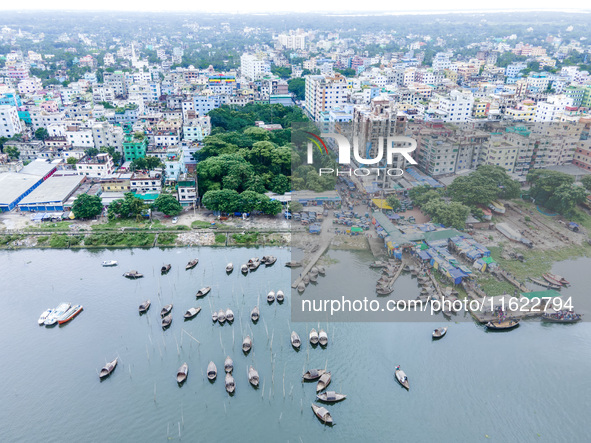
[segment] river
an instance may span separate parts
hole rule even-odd
[[[292,258],[288,248],[201,248],[89,250],[28,250],[0,252],[2,291],[6,312],[0,325],[0,390],[4,402],[0,416],[0,441],[111,441],[134,442],[182,440],[187,441],[384,441],[429,442],[518,441],[529,442],[588,441],[591,382],[591,327],[586,323],[563,325],[527,321],[510,333],[488,333],[474,322],[447,322],[447,337],[434,343],[429,334],[445,320],[438,316],[437,322],[291,323],[291,271],[283,265]],[[332,372],[331,389],[349,395],[344,402],[327,406],[337,424],[327,428],[313,415],[310,405],[315,399],[315,384],[300,382],[304,368],[326,368]],[[328,251],[336,263],[311,291],[328,290],[330,278],[348,282],[367,271],[366,254],[361,252]],[[37,326],[39,314],[63,301],[84,304],[84,311],[68,324],[51,328]],[[573,289],[584,283],[591,260],[581,259],[556,266],[565,277],[573,276]],[[277,264],[244,276],[238,270],[251,256],[277,255]],[[233,358],[237,392],[231,398],[224,390],[223,363],[227,354]],[[325,328],[330,336],[328,348],[312,348],[306,343],[310,328]],[[232,308],[237,318],[232,325],[219,326],[211,320],[211,308]],[[174,303],[172,327],[163,332],[158,318],[161,306]],[[409,393],[397,385],[392,372],[399,363],[408,375],[411,386]],[[111,376],[101,382],[97,375],[102,366],[117,356],[121,361]],[[248,384],[246,370],[251,363],[258,370],[262,384],[257,391]],[[268,290],[284,290],[286,303],[268,305],[265,299]],[[189,380],[180,388],[174,377],[183,361],[189,364]],[[218,379],[210,384],[204,374],[211,359],[218,365]],[[304,343],[299,353],[289,343],[290,330],[297,330]],[[240,346],[245,334],[253,336],[253,350],[245,357]],[[183,312],[194,305],[203,309],[192,321],[183,321]],[[148,315],[138,316],[137,306],[148,297],[153,303]],[[121,274],[133,268],[145,274],[143,279],[127,280]],[[250,309],[259,304],[262,318],[256,325],[249,320]],[[202,286],[212,286],[211,293],[199,301],[193,295]],[[195,269],[185,272],[184,265],[195,256],[201,260]],[[163,263],[172,263],[170,274],[161,277],[159,270]],[[102,268],[102,260],[119,260],[119,267]],[[228,277],[224,269],[227,262],[234,262],[235,271]],[[410,292],[409,282],[403,279],[400,284]]]

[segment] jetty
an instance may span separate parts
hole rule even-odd
[[[309,260],[300,274],[298,278],[296,278],[292,284],[292,288],[297,288],[303,278],[315,265],[328,248],[330,244],[332,238],[330,238],[325,240],[321,243],[319,248],[314,253]]]

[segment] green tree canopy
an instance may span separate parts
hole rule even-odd
[[[591,192],[591,175],[585,175],[581,180],[581,182],[584,187],[587,191]]]
[[[397,210],[401,205],[401,203],[399,199],[398,199],[396,195],[392,194],[393,195],[389,195],[386,199],[387,204],[392,207],[393,210]]]
[[[137,219],[143,215],[147,208],[147,206],[142,199],[136,197],[130,192],[124,194],[124,199],[119,199],[112,202],[108,207],[108,217],[110,221],[117,217],[124,218],[135,218]]]
[[[519,183],[511,178],[501,166],[484,165],[479,167],[476,171],[467,176],[457,177],[447,189],[448,194],[453,200],[469,206],[479,205],[487,205],[498,198],[509,199],[519,197],[520,187]]]
[[[423,206],[422,210],[429,215],[434,222],[442,224],[448,227],[453,227],[460,230],[465,229],[465,223],[470,211],[469,207],[457,202],[446,202],[441,199],[432,199]]]
[[[156,199],[152,207],[168,216],[178,215],[182,210],[182,206],[175,197],[171,194],[160,194]]]
[[[35,138],[39,140],[45,140],[49,135],[49,134],[46,128],[42,127],[40,128],[38,128],[35,132]]]
[[[96,217],[102,213],[103,207],[102,202],[100,197],[93,195],[84,194],[80,194],[75,200],[72,207],[72,211],[77,218],[85,219],[92,218]]]

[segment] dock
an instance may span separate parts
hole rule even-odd
[[[328,248],[330,244],[331,240],[330,238],[321,243],[319,249],[313,254],[311,258],[305,266],[299,277],[295,279],[291,286],[296,289],[303,278],[311,269],[318,261]]]

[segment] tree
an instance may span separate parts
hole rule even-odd
[[[510,199],[518,197],[520,192],[520,186],[518,182],[512,179],[502,167],[490,165],[483,165],[470,175],[456,178],[453,182],[447,189],[448,194],[453,200],[469,206],[482,205],[487,205],[491,202],[499,198]]]
[[[173,195],[169,194],[160,194],[156,199],[153,205],[155,209],[169,216],[178,215],[182,211],[182,207],[178,201]]]
[[[559,188],[564,185],[571,186],[574,182],[574,178],[567,174],[556,171],[542,169],[535,170],[527,174],[527,181],[531,183],[530,194],[537,204],[545,206]]]
[[[17,160],[15,159],[19,159],[20,155],[20,150],[19,152],[18,148],[11,146],[6,146],[8,147],[4,147],[4,153],[8,155],[11,158]]]
[[[108,207],[108,217],[110,221],[117,217],[126,218],[135,218],[137,219],[143,215],[147,208],[147,205],[140,199],[136,197],[130,192],[124,194],[124,199],[119,199],[112,202]]]
[[[393,210],[397,210],[401,205],[401,203],[399,199],[398,199],[396,195],[392,194],[393,195],[389,195],[386,199],[387,204],[392,207]]]
[[[85,149],[85,154],[89,157],[96,157],[96,156],[99,152],[99,150],[93,147],[94,148],[90,148],[86,150]]]
[[[107,153],[111,156],[115,164],[119,165],[122,158],[122,155],[120,151],[115,147],[111,146],[105,146],[107,147],[102,147],[100,148],[100,152]]]
[[[301,212],[303,209],[303,205],[298,201],[292,201],[289,205],[289,207],[290,211],[294,213]]]
[[[575,206],[586,200],[587,191],[583,187],[564,184],[557,188],[550,198],[548,200],[545,206],[550,209],[554,210],[561,214],[569,217],[573,215]]]
[[[416,187],[409,190],[408,194],[413,203],[418,206],[421,206],[433,199],[440,199],[441,197],[440,193],[429,185],[424,185]]]
[[[446,202],[441,199],[433,199],[425,204],[421,209],[430,216],[433,222],[442,224],[448,227],[453,227],[460,230],[465,229],[465,223],[470,211],[469,207],[457,202]]]
[[[210,210],[228,213],[234,212],[239,207],[240,201],[239,193],[234,190],[225,189],[223,190],[212,190],[205,193],[202,200],[203,205]]]
[[[301,101],[305,99],[305,78],[295,78],[288,81],[288,91],[294,94],[296,99]]]
[[[67,158],[67,164],[72,165],[76,165],[78,161],[79,160],[75,157],[71,156]]]
[[[272,178],[270,185],[270,190],[275,193],[283,195],[285,193],[290,191],[291,189],[290,179],[286,175],[280,174]]]
[[[75,200],[72,207],[73,212],[77,218],[85,219],[92,218],[96,217],[102,213],[103,209],[103,205],[100,197],[93,195],[84,194],[80,194]]]
[[[39,127],[35,132],[35,138],[39,140],[45,140],[48,136],[49,138],[49,134],[46,128],[43,127]]]
[[[581,180],[581,182],[584,187],[587,191],[591,192],[591,175],[585,175]]]

